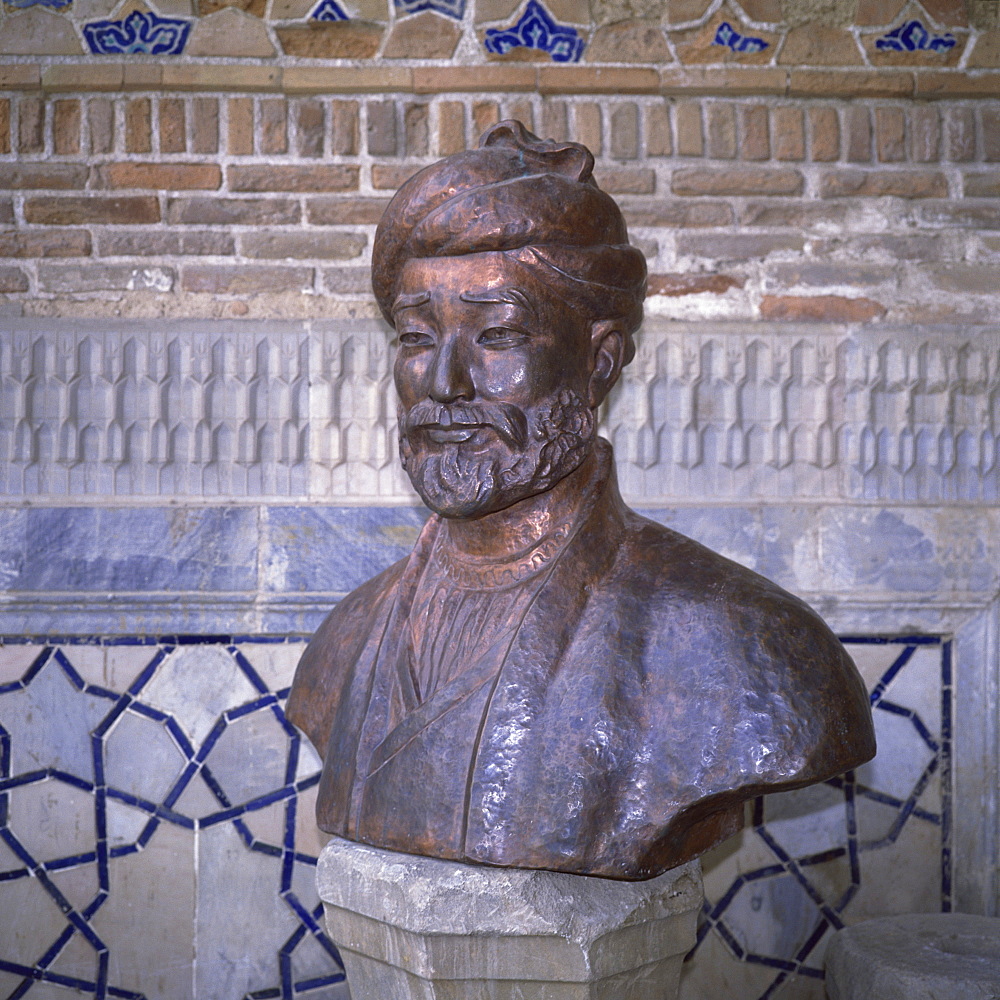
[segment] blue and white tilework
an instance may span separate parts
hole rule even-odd
[[[520,47],[539,50],[548,53],[553,61],[563,63],[579,61],[586,43],[576,28],[557,24],[543,5],[536,0],[530,0],[524,12],[515,24],[505,29],[488,29],[485,34],[484,45],[488,52],[499,55],[505,54],[514,48]]]
[[[347,14],[335,0],[320,0],[309,16],[310,20],[330,22],[344,21],[349,19]]]
[[[424,11],[432,11],[459,20],[463,19],[466,4],[465,0],[395,0],[395,7],[398,14],[403,15],[412,14]]]
[[[26,9],[35,6],[40,6],[47,7],[54,10],[64,10],[72,4],[72,0],[4,0],[5,4],[12,9]]]
[[[0,647],[0,997],[237,1000],[348,1000],[335,946],[322,931],[313,877],[322,839],[313,822],[319,759],[284,718],[281,707],[303,639],[214,636],[163,636],[150,638],[16,640]],[[880,749],[875,761],[839,780],[754,802],[747,830],[705,858],[707,898],[697,947],[686,967],[682,996],[809,1000],[822,997],[822,956],[830,930],[891,910],[932,910],[950,907],[949,785],[951,677],[950,644],[930,635],[873,640],[862,636],[844,639],[870,687]]]
[[[927,50],[940,53],[948,51],[958,43],[953,34],[933,35],[919,20],[910,19],[875,41],[876,49],[880,51],[912,52]]]
[[[152,12],[134,10],[122,20],[102,20],[89,22],[83,26],[84,37],[92,54],[114,54],[180,55],[183,51],[191,29],[191,22],[184,19],[162,17]]]
[[[312,820],[320,761],[285,718],[281,707],[302,642],[232,637],[162,637],[95,640],[49,639],[0,645],[0,996],[122,998],[227,1000],[305,997],[315,1000],[347,1000],[338,951],[320,927],[321,909],[314,885],[315,863],[323,841]]]
[[[768,47],[769,43],[761,38],[740,34],[729,22],[723,21],[719,25],[712,44],[724,46],[737,53],[757,53]]]

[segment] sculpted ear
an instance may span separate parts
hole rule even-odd
[[[620,328],[620,322],[615,320],[600,320],[591,325],[592,370],[589,383],[588,402],[592,408],[600,404],[617,381],[625,362],[625,337]]]

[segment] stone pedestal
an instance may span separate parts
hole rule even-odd
[[[832,938],[826,954],[827,989],[830,1000],[996,1000],[1000,995],[1000,919],[957,914],[914,914],[870,920],[839,931]]]
[[[703,898],[700,866],[696,861],[646,882],[623,882],[552,872],[479,867],[381,850],[334,838],[319,859],[318,882],[329,932],[343,957],[353,1000],[672,1000],[676,996],[683,958],[694,944],[696,919]]]

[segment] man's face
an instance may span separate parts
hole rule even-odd
[[[423,502],[443,516],[469,518],[493,512],[551,487],[580,464],[590,447],[595,419],[586,402],[592,363],[589,324],[547,289],[529,269],[498,252],[447,258],[410,259],[404,266],[393,311],[398,340],[394,376],[400,402],[400,437],[402,462]]]

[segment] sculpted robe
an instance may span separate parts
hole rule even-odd
[[[610,446],[600,442],[596,475],[558,553],[524,584],[534,588],[519,620],[493,647],[421,702],[414,683],[409,615],[418,582],[443,525],[432,515],[411,554],[346,597],[323,622],[301,659],[288,703],[287,716],[304,730],[325,761],[316,814],[321,829],[382,848],[474,863],[555,870],[632,880],[652,877],[698,855],[741,828],[743,801],[754,796],[823,780],[870,759],[876,749],[867,694],[853,663],[827,627],[807,605],[755,573],[624,507],[617,490]]]

